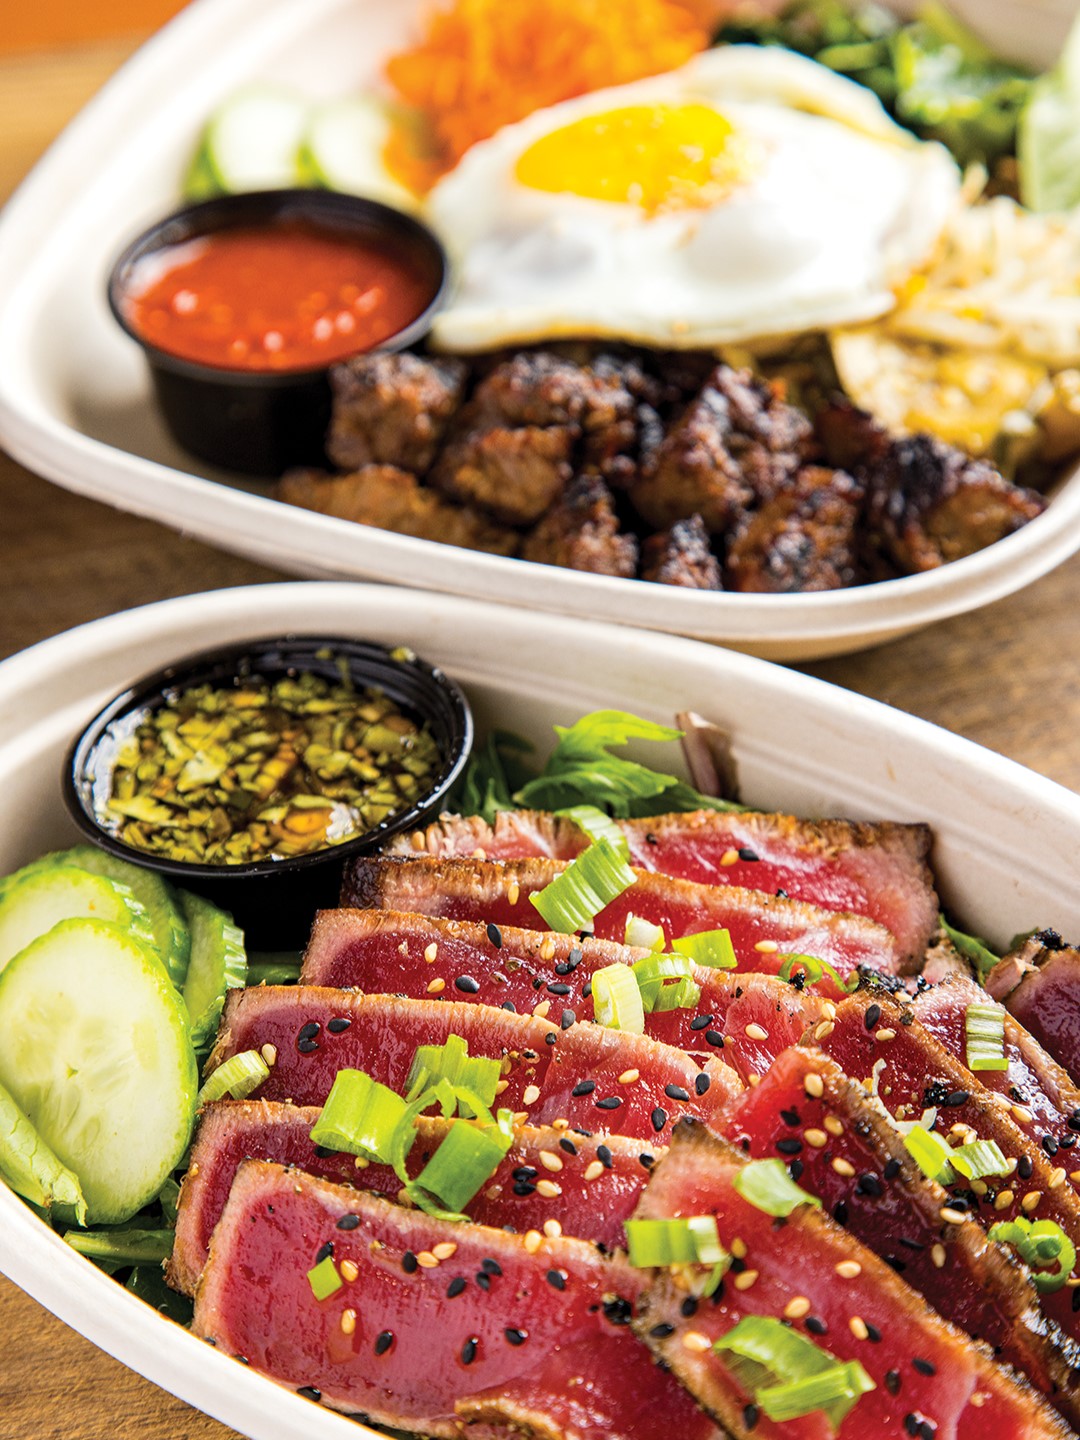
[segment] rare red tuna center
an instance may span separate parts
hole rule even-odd
[[[431,281],[408,256],[388,242],[291,219],[268,225],[238,227],[203,235],[140,260],[123,303],[127,321],[145,341],[178,358],[221,368],[260,371],[316,369],[378,346],[416,320],[432,299]]]

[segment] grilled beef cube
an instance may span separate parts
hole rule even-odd
[[[638,546],[635,536],[620,533],[609,490],[598,476],[582,476],[570,485],[560,502],[552,508],[525,540],[521,552],[522,558],[539,563],[627,578],[633,577],[637,568]]]
[[[723,588],[719,564],[710,547],[708,534],[699,514],[677,522],[669,530],[650,537],[644,544],[641,579],[664,584],[704,590],[719,590]]]
[[[881,463],[887,454],[890,443],[888,432],[866,411],[859,408],[844,396],[834,396],[814,414],[814,430],[827,464],[856,474],[863,466]]]
[[[351,471],[369,464],[395,465],[421,475],[431,466],[450,421],[461,402],[468,370],[464,361],[456,358],[426,359],[407,353],[361,355],[333,368],[330,375],[333,400],[332,417],[327,446],[329,456],[338,467]]]
[[[789,485],[739,522],[726,557],[728,589],[746,592],[783,593],[831,590],[852,585],[858,578],[857,543],[864,496],[862,488],[846,472],[817,466],[805,466]]]
[[[560,496],[572,474],[570,462],[576,431],[570,426],[543,427],[528,425],[513,428],[484,424],[479,406],[469,405],[468,421],[451,437],[431,472],[430,481],[451,499],[459,503],[476,505],[504,524],[527,526],[536,522]]]
[[[921,434],[893,440],[882,463],[867,468],[869,525],[876,542],[908,574],[927,571],[980,550],[1020,528],[1045,510],[1046,501],[1036,493],[1011,484],[987,461],[972,458],[930,436]]]
[[[786,484],[799,467],[810,438],[810,424],[801,413],[783,402],[771,386],[744,372],[717,365],[703,389],[670,430],[631,492],[634,504],[647,522],[660,529],[698,512],[710,533],[720,534],[728,531],[744,508],[754,502],[767,500]]]
[[[369,465],[352,474],[328,477],[313,471],[295,471],[285,475],[276,485],[273,498],[327,515],[405,535],[503,555],[513,554],[519,542],[516,533],[496,525],[473,509],[448,504],[433,491],[423,488],[414,476],[391,466]]]

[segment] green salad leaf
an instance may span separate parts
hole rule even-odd
[[[1020,164],[1021,200],[1032,210],[1043,212],[1068,211],[1080,203],[1080,23],[1080,19],[1073,27],[1058,64],[1034,84],[1028,104],[1021,119],[1018,138],[1018,152]]]

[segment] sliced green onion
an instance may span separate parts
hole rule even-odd
[[[554,931],[571,934],[590,926],[595,916],[635,882],[635,874],[609,840],[602,839],[592,844],[569,864],[566,869],[542,890],[529,896],[530,902]]]
[[[633,963],[631,967],[641,993],[643,1007],[646,1014],[696,1006],[701,997],[701,988],[693,979],[690,960],[674,955],[651,955]]]
[[[712,1346],[721,1355],[739,1383],[744,1386],[772,1419],[792,1419],[821,1409],[837,1430],[860,1397],[877,1387],[857,1361],[845,1364],[781,1321],[768,1316],[746,1316]],[[819,1377],[823,1383],[816,1389],[808,1383]],[[766,1408],[766,1397],[778,1413]],[[842,1381],[836,1372],[846,1372]]]
[[[201,1107],[223,1098],[227,1094],[237,1100],[246,1098],[269,1077],[271,1071],[258,1050],[247,1050],[231,1056],[212,1073],[200,1090],[197,1099],[197,1106]]]
[[[343,1283],[331,1256],[327,1256],[306,1274],[313,1294],[317,1301],[325,1300],[341,1288]]]
[[[592,996],[595,1022],[608,1028],[637,1033],[644,1033],[645,1015],[641,991],[632,967],[623,963],[617,963],[595,971],[592,980]]]
[[[952,1166],[959,1174],[970,1180],[980,1179],[990,1176],[1004,1176],[1009,1173],[1009,1163],[995,1141],[977,1141],[952,1150],[949,1159]]]
[[[480,1126],[463,1121],[456,1121],[426,1166],[407,1187],[410,1197],[424,1208],[419,1192],[432,1197],[445,1209],[459,1215],[497,1168],[512,1144],[513,1136],[496,1124]]]
[[[92,1259],[108,1262],[115,1266],[156,1263],[160,1264],[171,1257],[175,1236],[173,1230],[157,1230],[125,1229],[127,1230],[78,1232],[70,1230],[63,1237],[67,1244],[79,1253]]]
[[[1052,1293],[1065,1285],[1076,1263],[1076,1248],[1061,1226],[1050,1220],[1031,1221],[1021,1216],[1011,1221],[995,1223],[988,1232],[989,1239],[1014,1245],[1021,1257],[1031,1270],[1034,1283],[1039,1293]],[[1058,1267],[1055,1271],[1044,1267],[1054,1264]]]
[[[982,940],[964,933],[949,924],[943,914],[939,914],[939,923],[950,941],[958,951],[973,963],[980,977],[985,977],[999,962],[1000,957],[991,952]]]
[[[812,985],[827,976],[843,993],[852,994],[858,987],[861,979],[856,971],[846,980],[842,979],[834,967],[819,957],[801,954],[785,954],[778,975],[781,980],[791,981],[796,966],[802,971],[805,977],[805,983]]]
[[[502,1063],[497,1059],[485,1057],[469,1057],[467,1040],[452,1033],[443,1046],[427,1045],[417,1047],[406,1083],[406,1101],[411,1102],[423,1091],[445,1079],[456,1090],[464,1088],[478,1097],[484,1106],[489,1108],[494,1101]]]
[[[737,1171],[733,1181],[734,1188],[746,1201],[765,1213],[778,1217],[787,1217],[798,1205],[809,1204],[820,1207],[821,1200],[804,1190],[792,1180],[783,1162],[776,1158],[749,1162]]]
[[[858,1361],[835,1364],[828,1369],[804,1379],[761,1388],[756,1392],[755,1401],[770,1419],[778,1423],[792,1420],[820,1410],[828,1415],[836,1426],[840,1424],[860,1397],[876,1388],[866,1371]]]
[[[738,965],[728,929],[715,929],[678,938],[672,941],[672,950],[686,956],[696,963],[708,968],[733,969]]]
[[[555,814],[572,820],[589,838],[593,842],[607,838],[619,855],[626,861],[629,857],[629,844],[625,833],[613,819],[594,805],[582,804],[556,810]]]
[[[667,1266],[674,1264],[695,1263],[728,1266],[731,1258],[719,1242],[716,1218],[710,1215],[665,1219],[629,1219],[624,1222],[630,1265],[641,1268]]]
[[[339,1070],[320,1115],[309,1135],[315,1145],[385,1163],[390,1160],[394,1138],[405,1117],[407,1105],[394,1091],[375,1081],[364,1072],[353,1069]]]
[[[965,1011],[966,1064],[971,1071],[1006,1071],[1010,1063],[1004,1052],[1004,1009],[995,1005],[969,1004]]]
[[[663,928],[631,913],[627,918],[624,934],[624,945],[660,952],[665,949],[666,941]]]
[[[926,1177],[943,1185],[949,1184],[954,1177],[951,1165],[953,1152],[941,1136],[916,1124],[903,1137],[905,1146]]]

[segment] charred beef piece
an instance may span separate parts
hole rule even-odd
[[[865,492],[847,472],[807,465],[782,489],[738,522],[726,555],[726,588],[742,592],[791,593],[839,589],[858,582],[857,546]]]
[[[569,486],[562,498],[539,523],[522,545],[521,558],[534,562],[629,578],[637,572],[638,544],[634,536],[620,532],[609,489],[598,476],[580,476]]]
[[[469,507],[449,504],[432,491],[422,487],[413,475],[389,465],[369,465],[352,474],[328,477],[312,471],[296,471],[285,475],[274,488],[274,498],[309,510],[400,534],[503,555],[514,554],[520,538]]]
[[[928,435],[915,435],[892,440],[882,463],[867,469],[868,520],[874,539],[903,570],[914,573],[930,570],[978,551],[1008,535],[1041,514],[1047,503],[1042,496],[1008,482],[986,460],[974,459]]]
[[[407,353],[361,355],[331,369],[332,415],[326,450],[334,463],[345,470],[355,470],[369,464],[393,465],[423,475],[433,462],[450,420],[461,402],[468,371],[465,362],[457,358],[424,358]]]
[[[814,431],[828,465],[854,473],[867,466],[882,463],[891,444],[888,432],[866,411],[859,408],[844,396],[834,396],[814,414]]]
[[[532,525],[550,508],[563,491],[572,473],[570,462],[577,433],[570,425],[544,427],[531,425],[516,427],[488,424],[478,403],[470,403],[431,471],[430,481],[450,499],[464,505],[475,505],[502,523],[521,526]]]
[[[632,866],[682,880],[754,890],[809,902],[826,910],[868,915],[896,935],[906,959],[905,969],[917,970],[937,925],[939,905],[927,860],[932,836],[926,824],[872,823],[829,818],[814,822],[779,813],[700,811],[616,821],[626,838]],[[476,817],[445,816],[424,829],[390,842],[387,855],[484,858],[494,861],[539,857],[570,861],[589,844],[589,837],[568,817],[525,810],[497,812],[493,826]]]
[[[703,590],[718,590],[723,588],[720,566],[710,547],[708,533],[699,515],[695,514],[688,519],[677,521],[670,529],[648,538],[643,549],[641,578],[651,582]]]
[[[745,506],[768,499],[786,484],[801,464],[811,434],[807,417],[782,401],[773,387],[747,373],[721,364],[714,369],[703,389],[671,428],[632,490],[632,500],[646,522],[661,529],[698,512],[710,534],[726,533]]]

